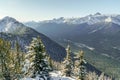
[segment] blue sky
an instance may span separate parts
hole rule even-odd
[[[34,21],[45,20],[54,18],[65,17],[80,17],[91,14],[96,14],[94,13],[99,12],[103,14],[120,14],[120,0],[0,0],[0,19],[6,16],[10,16],[15,18],[19,20],[20,21],[25,21],[36,20]]]

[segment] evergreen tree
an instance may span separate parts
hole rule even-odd
[[[66,53],[67,53],[66,57],[63,62],[63,72],[62,70],[63,75],[71,77],[70,76],[72,75],[73,63],[71,56],[71,52],[69,44],[66,49]]]
[[[77,61],[75,61],[75,65],[74,72],[75,76],[77,76],[77,80],[85,80],[86,70],[84,64],[86,64],[86,63],[83,57],[84,52],[82,51],[81,50],[77,56]]]
[[[9,67],[10,63],[9,64],[10,58],[10,43],[6,41],[5,41],[2,39],[0,39],[0,61],[1,65],[0,63],[1,67],[1,71],[3,76],[5,80],[11,80],[10,71]]]
[[[26,57],[27,59],[30,63],[28,70],[26,73],[28,76],[34,78],[38,76],[43,79],[45,80],[49,80],[49,75],[50,67],[48,62],[46,53],[45,48],[45,47],[42,42],[40,38],[38,37],[39,38],[34,38],[31,43],[28,47],[28,55]]]
[[[24,58],[22,58],[23,54],[24,53],[20,53],[19,49],[17,46],[16,50],[12,50],[11,47],[11,46],[10,42],[2,40],[1,38],[0,40],[0,62],[1,64],[0,63],[1,67],[2,72],[1,70],[3,76],[5,80],[14,80],[17,79],[18,80],[22,77],[18,77],[22,74],[22,68],[21,63],[24,61],[20,60]]]
[[[14,64],[14,68],[12,72],[14,72],[13,78],[14,76],[14,78],[19,80],[22,76],[23,77],[22,73],[23,75],[22,67],[23,69],[24,56],[25,54],[24,53],[20,51],[20,47],[18,43],[17,41],[15,44],[15,49],[12,54],[14,55],[12,55],[13,59],[10,59],[14,61],[13,62],[12,64]]]

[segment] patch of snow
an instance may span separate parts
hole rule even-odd
[[[115,49],[120,50],[120,47],[113,47],[113,49]]]
[[[75,43],[73,44],[79,47],[83,47],[82,48],[84,47],[87,48],[92,51],[96,48],[91,47],[81,43]]]
[[[96,48],[94,48],[82,43],[78,43],[67,39],[64,39],[64,41],[69,42],[78,47],[83,48],[85,47],[86,48],[92,51],[95,49]]]
[[[109,17],[105,19],[105,22],[112,22],[112,19],[113,18]]]
[[[24,68],[23,66],[22,71],[24,71],[26,73],[30,66],[31,65],[29,60],[27,59],[26,59],[24,64]]]
[[[104,26],[100,27],[96,29],[92,30],[94,31],[89,32],[89,34],[94,33],[104,28]]]
[[[12,24],[14,23],[13,22],[6,24],[5,31],[6,32],[10,30],[8,29],[10,29]]]
[[[100,54],[107,57],[111,57],[107,54],[103,53],[104,54]]]
[[[94,30],[89,33],[94,33],[99,30]]]
[[[75,80],[75,79],[70,77],[62,76],[62,73],[59,71],[54,71],[50,73],[51,77],[51,80]]]
[[[51,76],[50,80],[76,80],[74,78],[62,76],[61,72],[59,71],[52,71],[54,72],[50,72],[50,78]],[[38,75],[36,78],[24,78],[20,80],[42,80],[44,79],[40,79]]]

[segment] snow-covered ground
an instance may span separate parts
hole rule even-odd
[[[54,71],[50,73],[51,76],[51,80],[75,80],[75,79],[68,77],[62,76],[60,71]]]
[[[54,72],[50,72],[51,80],[76,80],[73,78],[62,76],[60,71],[52,71]],[[24,78],[20,80],[42,80],[44,79],[39,79],[39,77],[35,77],[37,78],[32,79],[34,78]]]

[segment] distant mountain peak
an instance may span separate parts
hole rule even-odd
[[[13,22],[16,22],[17,20],[11,17],[7,16],[3,18],[2,21],[4,21],[9,22],[7,21],[11,22],[9,21]]]
[[[103,15],[99,12],[98,12],[93,15]]]
[[[7,16],[6,16],[2,19],[9,19],[13,17]]]
[[[21,28],[22,29],[24,28],[25,29],[23,26],[25,26],[21,23],[15,19],[13,18],[8,16],[4,17],[3,19],[0,20],[0,32],[7,32],[7,33],[10,33],[10,32],[12,33],[13,32],[14,33],[16,31],[16,33],[22,32],[19,30]],[[16,30],[17,30],[17,31]],[[24,30],[23,30],[24,31]]]

